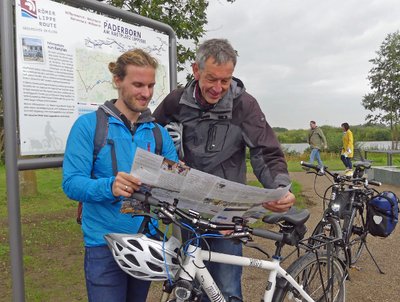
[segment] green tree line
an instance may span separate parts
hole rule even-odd
[[[382,125],[370,125],[361,125],[351,126],[350,130],[353,132],[354,140],[356,145],[361,141],[391,141],[392,137],[390,127]],[[281,143],[307,143],[309,129],[302,129],[290,130],[283,128],[273,128],[278,138]],[[328,152],[336,152],[341,149],[342,143],[342,130],[340,127],[326,126],[319,126],[323,131],[328,143]]]

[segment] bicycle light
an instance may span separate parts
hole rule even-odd
[[[332,211],[336,213],[339,213],[340,209],[340,204],[334,203],[333,203],[331,207]]]
[[[175,292],[176,301],[186,301],[190,298],[191,294],[193,288],[191,283],[189,281],[185,280],[180,280],[176,283]]]

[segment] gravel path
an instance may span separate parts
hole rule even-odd
[[[365,249],[360,259],[357,263],[357,269],[350,269],[350,280],[346,282],[346,301],[354,302],[367,301],[391,302],[400,301],[400,263],[399,259],[400,245],[400,231],[398,227],[388,238],[367,237],[367,244],[372,254],[385,274],[380,274],[369,255]],[[314,176],[303,172],[293,172],[291,178],[302,184],[302,193],[308,201],[311,216],[307,224],[310,232],[315,226],[321,217],[322,211],[321,200],[314,191]],[[243,281],[244,293],[244,301],[259,301],[265,285],[261,280],[265,280],[263,271],[245,269]],[[325,177],[319,177],[317,181],[318,192],[321,196],[329,183]],[[379,190],[391,190],[400,196],[400,187],[396,186],[383,185]],[[260,253],[247,248],[245,250],[246,255],[260,257]],[[272,252],[274,248],[272,244],[262,244],[268,251]]]

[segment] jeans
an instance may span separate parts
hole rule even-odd
[[[318,167],[321,168],[325,167],[324,166],[320,156],[320,150],[317,148],[312,148],[311,150],[310,157],[310,161],[309,159],[310,164],[313,164],[316,157],[318,163]]]
[[[221,291],[226,300],[229,301],[229,297],[233,296],[242,299],[241,281],[242,271],[242,267],[234,265],[223,264],[217,263],[211,263],[205,262],[207,267],[218,287]],[[210,245],[210,249],[215,252],[225,253],[238,256],[242,256],[242,244],[235,242],[231,240],[215,239],[207,239],[208,244]],[[209,302],[210,300],[204,294],[202,302]],[[233,299],[230,301],[241,301]]]
[[[99,247],[85,247],[85,255],[84,264],[87,292],[89,302],[145,302],[146,300],[151,281],[144,281],[134,278],[123,271],[121,269],[115,261],[110,250],[107,246],[101,246]]]
[[[341,155],[341,159],[343,163],[347,169],[352,169],[352,163],[351,158],[347,157],[346,157],[343,155]]]

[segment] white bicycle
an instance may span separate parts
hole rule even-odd
[[[178,199],[172,204],[157,199],[148,194],[134,193],[132,197],[137,201],[146,206],[151,205],[155,214],[166,224],[173,223],[195,233],[194,237],[182,244],[174,237],[170,237],[167,241],[165,233],[160,240],[153,239],[141,234],[107,234],[105,237],[115,259],[122,270],[138,279],[156,281],[164,280],[163,293],[160,301],[200,301],[204,292],[212,302],[241,301],[236,297],[224,298],[207,269],[207,262],[215,262],[262,269],[269,271],[263,302],[294,301],[325,301],[334,302],[345,301],[345,281],[347,277],[346,266],[335,256],[334,247],[338,238],[316,237],[313,241],[314,247],[308,244],[309,240],[302,240],[306,232],[305,223],[309,217],[308,210],[299,211],[293,208],[285,213],[274,213],[263,218],[263,222],[280,225],[280,231],[276,232],[264,229],[249,227],[242,218],[237,218],[231,223],[216,223],[204,218],[198,213],[190,210],[186,211],[178,208]],[[218,236],[214,234],[207,234],[208,231],[231,231],[229,235],[218,235],[222,240],[240,240],[245,244],[249,244],[254,236],[276,241],[276,248],[271,260],[264,260],[218,253],[202,249],[200,243],[209,236]],[[286,270],[281,267],[282,255],[282,249],[285,244],[298,247],[298,251],[304,251]],[[326,249],[320,249],[321,245],[326,245]],[[252,243],[251,247],[260,248]]]

